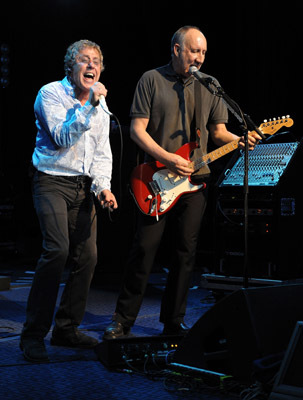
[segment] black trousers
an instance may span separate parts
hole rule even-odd
[[[146,216],[140,213],[138,217],[138,225],[134,241],[126,267],[123,285],[118,298],[115,313],[115,319],[129,328],[133,325],[140,309],[148,281],[167,221],[174,224],[173,232],[167,252],[171,253],[171,264],[161,305],[160,321],[164,323],[182,323],[185,314],[188,292],[194,266],[198,238],[202,219],[206,205],[206,191],[199,191],[183,195],[172,210],[160,216],[159,221],[154,217]]]
[[[34,205],[39,220],[43,242],[43,250],[37,265],[27,304],[26,319],[23,330],[22,336],[45,337],[49,330],[53,320],[57,297],[62,275],[65,268],[69,268],[69,274],[55,318],[55,328],[66,330],[72,329],[80,324],[84,316],[87,298],[97,259],[96,232],[96,216],[93,196],[90,192],[91,182],[89,178],[81,176],[69,178],[51,176],[37,171],[34,175],[32,184]]]

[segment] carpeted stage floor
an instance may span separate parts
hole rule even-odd
[[[19,347],[19,337],[25,317],[25,309],[31,281],[32,273],[20,269],[12,272],[10,290],[0,291],[0,394],[2,400],[41,399],[45,400],[76,399],[80,400],[101,399],[139,400],[148,399],[177,399],[181,398],[200,399],[228,399],[239,398],[238,395],[228,389],[203,383],[201,379],[185,379],[175,371],[171,370],[166,360],[155,359],[123,366],[107,367],[94,350],[77,350],[50,345],[50,333],[45,340],[51,361],[46,364],[32,364],[25,361]],[[90,292],[86,315],[80,328],[101,341],[104,328],[110,323],[119,287],[119,279],[114,275],[95,278]],[[166,274],[152,274],[142,308],[132,332],[133,337],[157,337],[162,331],[162,324],[158,323],[160,299]],[[214,300],[210,292],[194,285],[190,291],[186,321],[190,327],[213,305]],[[6,273],[10,271],[0,271]]]
[[[10,276],[11,281],[9,290],[0,290],[0,398],[4,400],[40,399],[47,400],[78,400],[105,399],[134,400],[203,399],[207,400],[242,399],[267,399],[268,395],[262,389],[259,396],[253,396],[258,390],[254,382],[250,384],[239,382],[232,378],[210,375],[202,371],[185,370],[174,367],[174,346],[182,345],[182,338],[161,337],[162,324],[158,322],[160,303],[166,277],[165,271],[151,275],[146,295],[131,336],[123,343],[123,338],[117,347],[103,346],[102,339],[104,329],[110,322],[114,310],[121,278],[119,274],[97,273],[93,281],[88,300],[87,311],[80,329],[97,338],[100,342],[96,350],[79,350],[50,346],[50,332],[46,338],[46,344],[51,362],[44,364],[33,364],[25,361],[19,347],[19,339],[25,316],[25,309],[33,272],[26,267],[8,270],[1,268],[0,275]],[[200,273],[196,273],[189,294],[187,313],[185,322],[191,327],[209,310],[218,304],[218,295],[200,285]],[[123,352],[126,347],[132,351],[128,353],[128,358],[124,363]],[[59,291],[61,295],[64,284],[64,277]]]

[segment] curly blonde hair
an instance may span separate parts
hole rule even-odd
[[[103,58],[103,54],[101,50],[99,45],[94,42],[84,39],[86,40],[80,40],[70,45],[67,50],[66,54],[64,58],[64,70],[66,75],[69,76],[76,61],[76,57],[83,48],[90,47],[95,49],[99,53],[101,62],[101,71],[105,70],[104,69]]]

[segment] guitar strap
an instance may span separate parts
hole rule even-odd
[[[201,134],[202,116],[202,94],[200,81],[194,80],[194,109],[193,126],[195,127],[194,132],[195,133],[191,132],[192,137],[192,141],[196,141],[199,145],[200,148],[201,142],[200,138]],[[210,173],[208,166],[204,166],[198,171],[192,175],[192,182],[196,181],[196,183],[200,183],[200,181],[205,181],[209,179]]]
[[[201,132],[200,128],[201,124],[201,117],[202,103],[200,83],[196,80],[194,80],[194,118],[193,122],[195,127],[195,138],[192,139],[198,142],[200,145],[200,138]]]

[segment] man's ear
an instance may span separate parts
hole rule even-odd
[[[178,57],[181,50],[181,49],[180,45],[176,43],[174,46],[174,54],[177,58]]]

